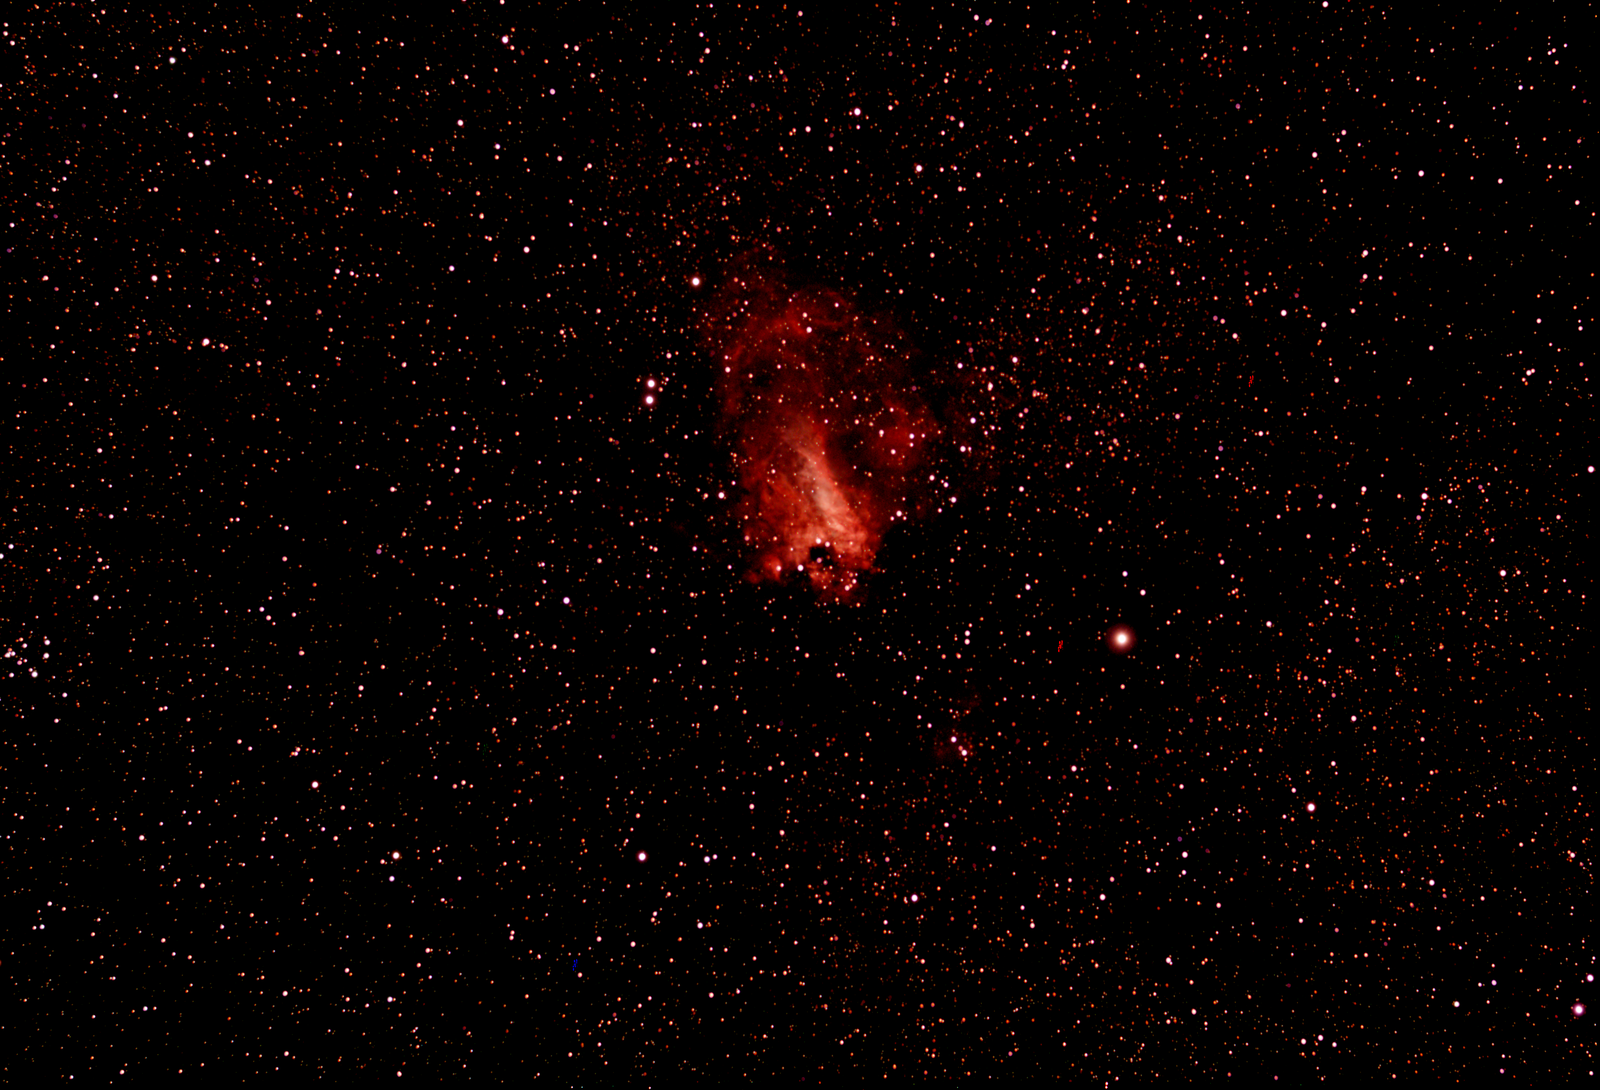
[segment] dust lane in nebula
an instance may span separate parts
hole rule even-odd
[[[792,283],[771,251],[762,250],[737,260],[701,315],[705,347],[715,366],[720,439],[730,449],[737,478],[731,513],[740,539],[746,578],[756,582],[802,579],[826,600],[852,600],[858,596],[887,530],[895,521],[913,517],[925,492],[918,475],[929,466],[940,429],[915,380],[909,340],[889,317],[862,312],[842,291]]]

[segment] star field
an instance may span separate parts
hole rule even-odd
[[[1565,1078],[1593,1073],[1593,828],[1584,659],[1589,521],[1590,128],[1582,23],[1558,10],[1414,13],[1330,1],[1281,10],[820,7],[722,2],[668,10],[472,2],[429,11],[33,9],[0,29],[0,142],[10,473],[0,537],[6,896],[17,925],[0,952],[18,1078],[472,1077],[526,1081],[1063,1076],[1079,1080]]]

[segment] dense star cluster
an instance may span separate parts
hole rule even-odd
[[[711,4],[654,10],[532,8],[474,0],[427,14],[225,7],[203,15],[43,5],[0,26],[9,485],[0,520],[0,695],[10,931],[0,973],[12,996],[7,1073],[32,1079],[465,1077],[556,1082],[1065,1076],[1080,1080],[1570,1078],[1594,1073],[1593,791],[1584,660],[1591,508],[1592,137],[1582,22],[1556,10],[1484,20],[1330,3],[1263,12],[1102,4],[1062,11]]]

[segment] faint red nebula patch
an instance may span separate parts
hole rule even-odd
[[[744,548],[747,578],[754,582],[803,579],[825,600],[852,600],[873,566],[885,533],[894,522],[913,517],[919,504],[918,473],[930,463],[939,428],[911,373],[912,348],[902,331],[886,316],[862,313],[848,297],[832,289],[793,285],[770,254],[764,251],[738,260],[701,315],[705,345],[717,371],[715,385],[721,440],[731,448],[737,480],[732,511]]]

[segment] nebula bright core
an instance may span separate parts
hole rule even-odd
[[[703,313],[704,344],[716,370],[715,386],[720,436],[731,452],[736,476],[732,510],[747,578],[754,582],[803,580],[824,600],[854,600],[872,570],[886,531],[896,521],[914,517],[940,428],[913,375],[911,342],[889,317],[864,312],[844,293],[825,287],[794,285],[772,253],[762,250],[737,261]]]

